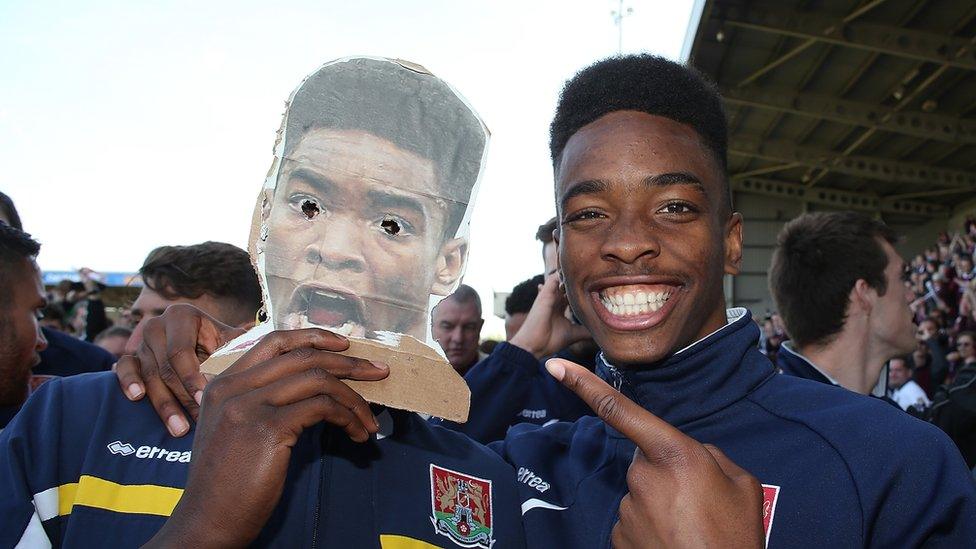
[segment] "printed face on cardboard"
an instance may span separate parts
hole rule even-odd
[[[276,159],[258,201],[251,245],[263,287],[267,312],[277,330],[317,325],[346,335],[373,338],[384,332],[404,334],[427,341],[429,308],[439,298],[450,294],[459,282],[466,262],[468,213],[481,171],[488,134],[478,116],[454,90],[421,67],[404,62],[373,58],[352,58],[328,63],[306,79],[292,95],[276,150]]]

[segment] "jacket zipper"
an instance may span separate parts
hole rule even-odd
[[[315,549],[317,545],[317,536],[319,528],[320,512],[322,505],[322,500],[324,491],[326,462],[327,454],[325,454],[332,436],[330,436],[331,430],[326,426],[322,432],[320,439],[320,446],[319,450],[321,454],[320,461],[320,470],[317,496],[313,518],[313,528],[311,544],[311,548]]]
[[[613,365],[608,362],[606,362],[608,368],[611,374],[612,381],[612,385],[617,391],[621,391],[622,386],[623,382],[623,376],[621,372]]]

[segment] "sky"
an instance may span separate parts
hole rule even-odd
[[[533,239],[537,228],[555,214],[547,131],[562,84],[580,68],[618,52],[618,29],[610,12],[620,8],[619,0],[361,1],[256,2],[238,1],[73,2],[0,0],[0,189],[14,199],[27,231],[43,244],[38,261],[44,270],[136,271],[149,251],[160,245],[223,241],[246,247],[253,202],[272,161],[272,147],[287,97],[303,78],[327,60],[354,55],[397,57],[419,63],[457,89],[477,110],[492,133],[487,163],[472,218],[470,256],[465,281],[481,294],[487,319],[483,337],[504,336],[502,320],[492,316],[493,296],[542,271],[541,244]],[[680,59],[695,0],[630,0],[622,3],[634,11],[622,20],[622,52],[644,51]]]

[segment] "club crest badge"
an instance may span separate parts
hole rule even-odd
[[[461,547],[482,548],[489,549],[493,544],[491,481],[457,472],[431,464],[430,469],[432,514],[431,520],[436,532],[449,538]]]
[[[766,544],[768,546],[769,537],[770,535],[780,488],[779,486],[762,484],[764,497],[763,506],[763,521]]]

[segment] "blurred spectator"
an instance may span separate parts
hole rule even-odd
[[[49,302],[42,312],[43,317],[39,323],[42,327],[63,332],[66,332],[65,313],[59,304]]]
[[[114,326],[105,330],[96,336],[94,343],[98,346],[112,354],[117,359],[121,357],[124,353],[127,341],[131,336],[132,330],[128,328],[120,326]]]
[[[788,339],[781,317],[775,313],[771,313],[760,325],[761,330],[760,345],[760,351],[768,357],[775,365],[781,344]]]
[[[554,239],[553,233],[558,228],[558,219],[554,217],[539,227],[536,234],[536,239],[540,241],[543,245],[542,250],[543,260],[545,269],[544,274],[547,277],[555,273],[558,268],[558,249]]]
[[[889,360],[888,383],[888,396],[902,408],[907,411],[912,406],[923,409],[928,406],[930,402],[924,391],[912,378],[912,373],[908,361],[903,357],[896,357]]]
[[[209,241],[200,244],[184,246],[161,246],[151,251],[139,271],[145,285],[131,308],[131,317],[136,323],[126,348],[126,354],[133,354],[138,347],[146,321],[163,313],[168,306],[177,303],[190,303],[226,324],[246,328],[253,324],[261,304],[261,289],[247,252],[230,244]]]
[[[929,413],[930,421],[947,433],[960,450],[970,469],[976,467],[976,361],[963,362],[952,383],[939,388],[932,400],[932,406]]]
[[[500,342],[500,341],[492,339],[484,339],[479,345],[479,351],[482,355],[486,356],[490,354],[496,347]]]
[[[469,286],[461,284],[455,292],[438,303],[433,310],[431,318],[433,338],[440,344],[452,366],[463,375],[483,357],[479,351],[478,345],[481,329],[484,323],[480,298],[476,291]]]
[[[6,426],[28,396],[32,368],[41,360],[38,353],[46,348],[47,344],[38,322],[46,300],[39,269],[35,260],[41,246],[26,233],[3,222],[0,226],[0,297],[4,306],[0,312],[0,429]]]
[[[510,340],[518,331],[522,325],[538,294],[539,288],[545,280],[544,275],[537,275],[537,276],[517,284],[505,301],[505,308],[506,316],[505,321],[506,341]]]
[[[841,386],[859,393],[885,397],[887,376],[882,373],[887,360],[909,353],[915,348],[915,327],[908,304],[913,294],[904,284],[905,263],[892,246],[897,240],[895,233],[883,223],[854,212],[820,212],[802,215],[786,224],[778,236],[769,277],[770,289],[795,349],[789,342],[782,345],[777,363],[784,373]]]
[[[973,332],[962,332],[957,335],[956,340],[956,350],[947,355],[950,371],[956,374],[965,366],[976,363],[976,349],[974,345],[976,341],[976,337]]]
[[[938,326],[937,321],[933,318],[926,318],[918,326],[916,330],[916,338],[919,342],[919,346],[913,353],[912,358],[916,380],[929,397],[933,394],[933,390],[944,382],[948,373],[948,366],[945,356],[945,338]]]

